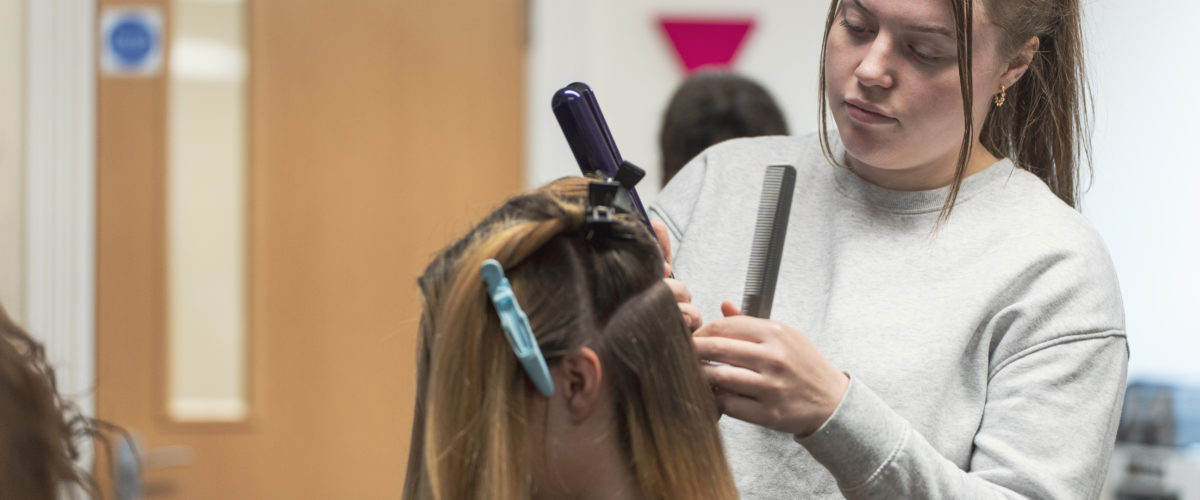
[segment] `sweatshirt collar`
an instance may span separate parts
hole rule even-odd
[[[920,191],[901,191],[884,188],[866,181],[844,166],[833,166],[833,173],[839,192],[849,198],[879,209],[899,213],[922,213],[940,211],[950,190],[950,186]],[[1005,158],[999,160],[982,170],[963,179],[956,201],[956,205],[967,201],[991,184],[1007,177],[1012,173],[1013,165],[1009,159]],[[840,140],[834,138],[830,143],[834,158],[844,162],[845,152]]]

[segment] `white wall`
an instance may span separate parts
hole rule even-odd
[[[19,323],[24,317],[24,185],[24,113],[25,53],[25,0],[0,0],[0,302]]]
[[[1200,31],[1190,25],[1200,17],[1200,4],[1192,0],[1163,0],[1152,7],[1118,0],[1085,1],[1090,63],[1096,98],[1094,147],[1096,171],[1093,186],[1084,199],[1084,211],[1108,243],[1122,283],[1131,348],[1130,375],[1200,383],[1200,322],[1193,317],[1200,308],[1200,197],[1189,192],[1200,188],[1200,163],[1188,148],[1200,137],[1200,69],[1194,53],[1200,46]],[[735,69],[760,80],[782,104],[794,134],[816,130],[816,78],[821,33],[827,4],[824,0],[687,1],[683,0],[532,0],[528,95],[528,185],[532,186],[578,170],[548,105],[553,91],[572,81],[581,79],[595,89],[622,155],[651,173],[638,189],[647,202],[657,193],[659,162],[657,136],[665,103],[683,75],[672,48],[658,28],[655,17],[667,13],[750,15],[758,22],[742,48]]]
[[[1200,161],[1193,149],[1200,138],[1200,65],[1196,65],[1200,34],[1193,24],[1200,16],[1200,4],[1192,0],[1162,0],[1149,4],[1116,0],[1087,1],[1091,73],[1093,77],[1096,107],[1094,182],[1084,201],[1084,212],[1106,240],[1118,271],[1124,296],[1131,353],[1130,375],[1182,381],[1200,387],[1200,278],[1200,197],[1193,193],[1200,188]]]
[[[24,3],[26,15],[21,18],[25,36],[25,147],[24,260],[25,326],[33,336],[45,343],[47,360],[56,367],[59,393],[74,400],[85,414],[93,413],[94,363],[95,135],[95,2],[91,0],[37,0]]]
[[[527,115],[527,185],[532,187],[561,176],[577,174],[578,169],[549,106],[554,91],[575,80],[589,84],[595,92],[623,157],[649,171],[646,179],[637,188],[645,202],[652,201],[660,183],[660,156],[657,143],[662,114],[673,91],[686,75],[670,43],[657,23],[660,14],[720,15],[756,18],[756,24],[739,51],[734,69],[761,82],[783,107],[792,131],[801,134],[816,129],[816,71],[827,3],[823,1],[765,0],[724,1],[712,0],[532,0],[528,72]]]

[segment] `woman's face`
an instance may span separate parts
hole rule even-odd
[[[897,189],[927,189],[951,183],[963,132],[963,111],[958,70],[954,18],[947,0],[843,0],[828,36],[825,67],[827,101],[854,170],[875,183]],[[973,15],[974,141],[978,143],[979,131],[1007,66],[996,54],[999,31],[988,21],[978,1]],[[987,154],[976,143],[975,154]]]

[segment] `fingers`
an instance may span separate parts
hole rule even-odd
[[[690,303],[692,300],[692,295],[686,286],[681,281],[671,278],[664,278],[664,280],[672,292],[677,302],[684,303]]]
[[[741,314],[740,308],[736,306],[730,301],[723,301],[721,304],[721,312],[724,317],[736,316]]]
[[[764,420],[761,415],[764,411],[763,405],[758,401],[748,396],[722,390],[716,390],[714,394],[720,413],[736,419],[748,422],[758,422]]]
[[[765,407],[761,401],[753,396],[714,384],[713,395],[717,405],[719,414],[728,416],[747,422],[756,423],[764,420]]]
[[[776,337],[784,335],[784,327],[775,321],[740,315],[730,316],[713,321],[705,325],[694,333],[693,337],[723,337],[757,343],[761,343],[772,336]]]
[[[744,370],[751,373],[760,372],[759,367],[764,356],[759,344],[742,340],[731,339],[722,337],[699,337],[693,336],[693,343],[698,356],[701,360],[727,364],[732,366],[712,365],[716,366]],[[725,386],[720,381],[712,380],[719,385]],[[725,387],[731,389],[735,388]]]
[[[672,260],[671,248],[669,234],[667,227],[661,220],[656,219],[652,219],[650,223],[663,253],[666,263],[670,266],[673,261]],[[670,270],[668,268],[668,273],[663,276],[668,275]]]
[[[713,394],[718,406],[719,414],[726,414],[741,420],[753,422],[762,411],[762,403],[752,395],[758,393],[762,385],[766,383],[765,379],[756,373],[740,368],[729,366],[706,364],[702,368],[713,387]]]
[[[691,303],[692,297],[690,292],[684,284],[680,281],[672,278],[664,277],[663,281],[666,283],[671,290],[673,295],[688,326],[690,331],[694,332],[702,326],[702,320],[699,308]],[[666,267],[669,273],[670,266],[669,263]]]
[[[678,304],[682,314],[688,326],[690,332],[694,332],[702,326],[702,318],[699,308],[692,304],[680,302]]]
[[[704,363],[702,368],[710,384],[722,391],[734,393],[750,397],[757,397],[764,393],[764,389],[770,382],[765,376],[750,369],[739,366],[711,363]]]

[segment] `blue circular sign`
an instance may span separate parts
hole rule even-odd
[[[148,55],[150,55],[158,41],[156,35],[152,30],[141,18],[131,17],[119,21],[111,30],[108,41],[112,51],[117,57],[118,61],[125,66],[136,66],[144,62]]]

